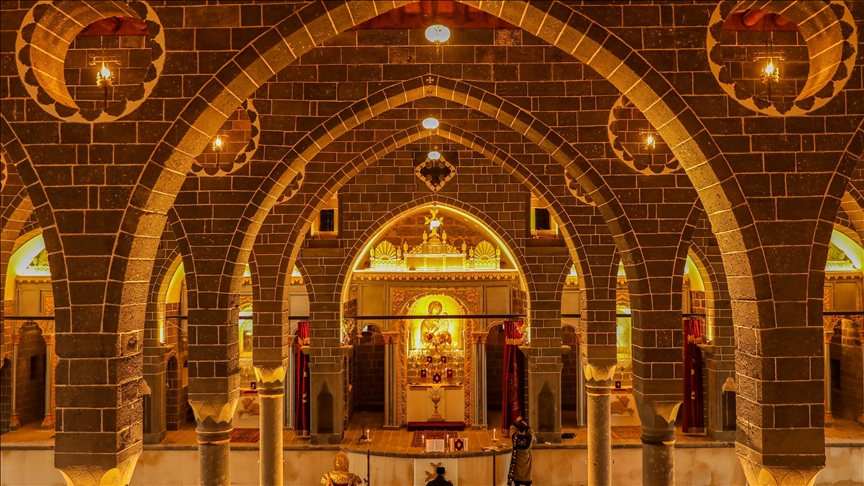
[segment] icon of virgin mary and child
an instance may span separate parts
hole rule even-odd
[[[425,318],[421,323],[420,330],[423,344],[427,346],[436,346],[453,343],[450,331],[450,323],[448,319],[442,316],[447,316],[447,312],[443,310],[443,305],[438,301],[433,301],[429,304],[427,313],[430,317]]]

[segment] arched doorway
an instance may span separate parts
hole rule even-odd
[[[864,392],[862,370],[864,361],[862,339],[864,332],[864,283],[861,276],[864,269],[864,249],[853,237],[857,235],[848,228],[837,226],[832,234],[825,271],[823,306],[824,317],[825,395],[826,425],[830,426],[839,421],[864,421]]]
[[[375,351],[385,358],[374,365],[363,363],[363,349],[356,350],[348,371],[352,389],[346,405],[357,411],[378,410],[377,398],[366,397],[366,393],[384,393],[384,426],[429,427],[430,422],[436,427],[477,426],[500,427],[502,384],[496,381],[492,386],[497,390],[497,423],[487,418],[489,391],[487,350],[494,346],[484,338],[489,324],[506,319],[523,324],[519,316],[526,313],[524,277],[512,253],[499,236],[478,218],[458,208],[438,203],[430,203],[409,210],[395,216],[372,235],[359,240],[364,242],[351,264],[342,294],[343,338],[353,342],[355,334],[360,333],[359,346],[382,346]],[[493,366],[503,367],[503,361],[494,361],[504,346],[503,334],[493,351]],[[524,396],[524,366],[520,366],[519,387]],[[526,336],[528,329],[520,327]]]
[[[14,429],[38,421],[45,429],[53,429],[55,425],[54,410],[54,367],[56,360],[54,353],[54,301],[48,257],[41,230],[37,228],[20,237],[16,241],[9,262],[3,297],[7,306],[4,323],[12,334],[10,370],[9,429]],[[35,316],[46,316],[42,320]],[[24,317],[15,319],[15,315]]]

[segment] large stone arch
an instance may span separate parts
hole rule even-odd
[[[302,241],[312,222],[313,215],[345,184],[364,169],[394,150],[432,135],[429,131],[418,125],[394,134],[370,147],[355,157],[320,186],[294,225],[285,247],[279,267],[280,276],[278,280],[280,285],[285,282],[293,267],[292,263],[296,261]],[[528,188],[535,195],[550,205],[560,223],[573,260],[579,269],[580,276],[591,282],[591,271],[581,238],[560,202],[549,189],[524,165],[492,143],[480,137],[448,124],[441,123],[435,134],[451,141],[458,143],[483,155],[500,165]],[[285,291],[284,287],[275,294],[284,295]]]
[[[155,245],[152,240],[165,224],[167,211],[172,205],[194,161],[229,116],[261,86],[287,65],[322,42],[381,13],[411,2],[404,0],[377,2],[326,2],[318,0],[308,4],[267,30],[220,68],[186,105],[155,148],[136,185],[121,224],[119,239],[122,247],[131,247],[136,237],[142,236],[148,244],[138,244],[146,258],[155,252]],[[226,258],[226,265],[248,260],[251,243],[241,248],[242,258]],[[255,221],[255,234],[262,221]]]
[[[519,27],[572,55],[608,80],[642,112],[677,157],[698,193],[716,231],[725,235],[720,244],[725,253],[737,253],[755,246],[749,242],[759,243],[759,236],[753,224],[755,220],[729,164],[700,120],[666,79],[647,62],[639,53],[610,31],[571,7],[558,2],[542,2],[527,0],[500,2],[465,0],[464,3],[485,11]],[[734,265],[736,273],[742,277],[763,273],[766,268],[765,258],[761,251],[747,251]],[[738,295],[747,298],[770,298],[770,294],[752,284],[744,284]]]

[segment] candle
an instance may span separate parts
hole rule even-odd
[[[493,441],[497,440],[497,429],[493,429]]]
[[[366,435],[367,439],[371,439],[370,430],[371,429],[367,429],[366,431]]]

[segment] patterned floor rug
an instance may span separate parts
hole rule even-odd
[[[637,426],[611,426],[613,438],[624,439],[639,439],[641,436],[641,427]]]
[[[436,439],[459,438],[459,434],[457,432],[437,431],[415,431],[414,434],[411,447],[426,447],[422,440],[427,439]]]
[[[260,431],[257,429],[233,429],[231,432],[231,442],[248,443],[255,443],[259,441],[260,435]]]

